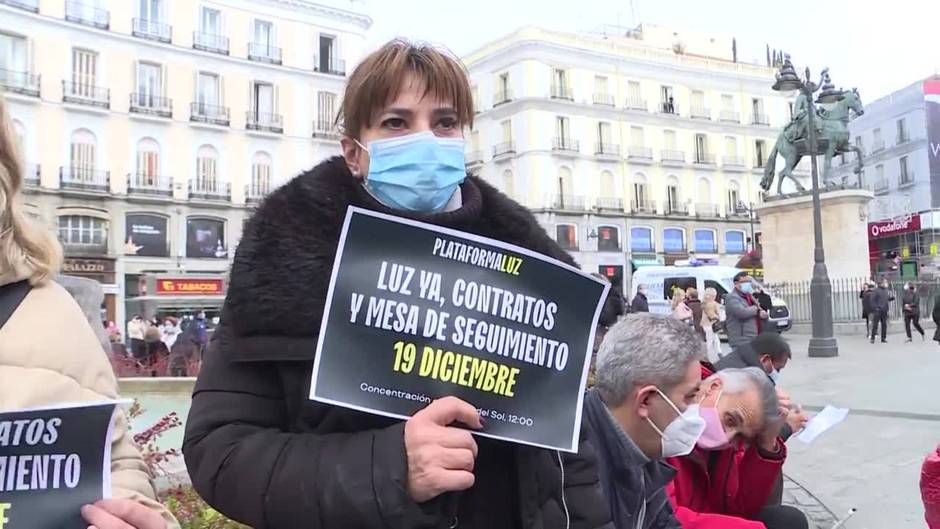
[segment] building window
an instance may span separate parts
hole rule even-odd
[[[514,176],[512,171],[507,169],[503,172],[502,179],[502,184],[503,192],[508,196],[512,197],[515,193],[515,183]]]
[[[855,144],[864,154],[864,145],[863,138],[860,136],[856,136],[855,139]]]
[[[274,37],[273,24],[270,22],[262,20],[254,20],[253,35],[254,39],[254,43],[264,48],[274,48]]]
[[[198,151],[196,161],[196,184],[199,189],[210,191],[215,190],[217,177],[217,164],[218,154],[216,149],[209,145],[202,145]]]
[[[219,76],[213,73],[199,72],[197,76],[197,90],[196,99],[199,112],[200,115],[217,115],[216,111],[221,105],[221,85]]]
[[[654,253],[653,236],[653,232],[651,228],[643,227],[630,227],[630,246],[631,252],[642,253]]]
[[[663,85],[660,90],[661,98],[661,111],[665,113],[674,114],[676,113],[676,109],[674,100],[673,89],[671,86],[667,86]]]
[[[597,245],[598,251],[620,251],[619,231],[618,228],[611,226],[601,226],[597,228]]]
[[[876,152],[884,149],[884,143],[882,139],[881,130],[880,128],[875,128],[872,132],[873,141],[872,142],[872,151]]]
[[[227,258],[228,252],[225,243],[225,224],[222,220],[192,217],[187,219],[186,256],[190,258]]]
[[[686,251],[685,236],[685,231],[680,228],[665,228],[663,231],[663,247],[666,252],[678,253]]]
[[[763,100],[759,98],[752,98],[752,114],[753,118],[752,120],[754,124],[768,124],[767,118],[764,112],[764,107]]]
[[[708,145],[707,136],[704,134],[695,134],[695,161],[698,163],[710,163],[710,156],[708,150]]]
[[[663,134],[664,145],[664,149],[673,152],[678,150],[677,135],[675,131],[669,130],[665,130]]]
[[[597,127],[597,140],[599,149],[596,152],[609,153],[612,151],[611,124],[608,122],[598,122]]]
[[[645,141],[644,128],[637,126],[631,126],[631,145],[635,147],[642,148],[645,146]]]
[[[58,217],[58,238],[65,246],[85,246],[106,247],[108,231],[108,221],[95,217],[76,215],[68,215]]]
[[[152,257],[169,257],[168,235],[168,219],[163,216],[141,213],[126,214],[124,254],[129,255]]]
[[[256,81],[252,83],[251,97],[251,109],[252,117],[258,124],[270,124],[273,119],[275,111],[275,89],[273,85],[269,83]]]
[[[906,121],[903,117],[902,119],[897,120],[896,124],[897,130],[897,134],[896,143],[899,144],[907,142],[909,138],[906,126]]]
[[[737,144],[737,140],[734,136],[729,136],[725,138],[725,154],[730,160],[737,161],[738,152]]]
[[[755,140],[755,167],[760,168],[766,167],[765,166],[768,161],[767,158],[766,144],[764,140]]]
[[[317,123],[317,129],[321,131],[329,131],[333,129],[334,118],[336,115],[336,94],[328,92],[320,92],[318,94]]]
[[[69,94],[87,98],[95,98],[95,88],[97,84],[97,62],[98,54],[93,51],[75,48],[72,52],[72,88],[68,90]]]
[[[144,138],[138,142],[137,155],[137,168],[135,184],[142,186],[156,186],[160,172],[160,150],[159,145],[155,140],[148,138]]]
[[[259,198],[270,192],[272,181],[272,158],[267,152],[257,152],[253,158],[251,170],[251,181],[248,196],[251,198]]]
[[[570,120],[566,117],[558,116],[556,119],[556,137],[560,140],[562,147],[570,143]]]
[[[731,180],[728,185],[727,198],[728,213],[732,214],[736,212],[741,202],[740,193],[740,187],[737,181]]]
[[[908,158],[905,156],[899,158],[899,183],[903,185],[904,184],[908,184],[913,182],[913,177],[909,174],[908,167]]]
[[[715,232],[713,230],[705,229],[697,229],[694,233],[694,246],[695,252],[702,253],[717,253],[717,248]]]
[[[729,254],[741,254],[745,253],[745,234],[741,231],[725,231],[725,252]]]
[[[335,39],[333,36],[320,34],[319,39],[318,71],[323,72],[329,72],[334,71]]]
[[[505,120],[501,122],[500,126],[502,134],[502,141],[506,143],[512,142],[512,129],[510,120]]]
[[[162,66],[158,64],[143,62],[138,63],[137,78],[138,84],[136,102],[139,106],[150,108],[155,108],[164,106],[161,100],[163,92],[163,77]]]
[[[551,94],[552,98],[567,99],[572,99],[572,95],[568,86],[567,71],[563,69],[553,69],[552,77]]]
[[[570,251],[578,251],[577,234],[576,226],[572,225],[563,224],[556,226],[556,241],[563,250]]]
[[[79,129],[72,133],[70,148],[70,162],[71,174],[73,179],[89,181],[92,180],[96,165],[96,139],[94,135],[86,129]]]
[[[570,200],[573,196],[573,180],[571,170],[566,167],[560,167],[558,174],[558,187],[559,197],[563,200],[561,201]]]
[[[12,84],[15,86],[21,86],[25,84],[28,67],[27,42],[27,38],[0,33],[0,75],[0,84]]]
[[[222,32],[222,16],[220,10],[203,6],[200,11],[200,29],[203,34],[213,36],[221,36]]]
[[[614,175],[609,171],[601,171],[600,180],[600,191],[599,195],[601,198],[610,199],[616,198],[618,194],[616,190],[616,187]]]
[[[670,177],[667,182],[666,191],[666,212],[674,212],[679,211],[680,207],[679,182],[675,177]]]

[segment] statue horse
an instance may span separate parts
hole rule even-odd
[[[849,152],[855,152],[857,156],[856,174],[860,174],[862,167],[862,151],[849,141],[848,123],[850,110],[861,116],[864,111],[857,89],[849,92],[845,92],[843,99],[835,104],[829,110],[818,108],[814,121],[817,134],[817,154],[825,154],[825,169],[823,175],[824,186],[830,186],[831,159],[834,155]],[[784,179],[789,178],[795,185],[798,191],[806,190],[792,174],[794,168],[809,151],[805,137],[793,140],[789,137],[788,130],[784,129],[778,136],[776,143],[769,155],[764,174],[760,184],[765,191],[769,190],[774,179],[776,160],[778,153],[784,158],[785,164],[778,177],[777,194],[781,194]]]

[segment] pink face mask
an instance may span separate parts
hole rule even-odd
[[[704,431],[697,441],[697,446],[705,450],[719,450],[728,446],[730,442],[722,424],[721,419],[718,413],[717,405],[722,395],[721,389],[713,407],[700,407],[699,410],[700,417],[705,420],[706,426]]]

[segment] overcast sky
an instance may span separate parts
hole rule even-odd
[[[792,0],[788,3],[758,0],[458,0],[349,0],[364,5],[374,20],[369,42],[374,47],[397,35],[444,45],[458,54],[464,54],[519,27],[528,25],[576,32],[587,31],[607,22],[630,26],[645,22],[676,29],[737,38],[740,59],[764,59],[766,45],[789,52],[796,67],[812,66],[816,76],[822,67],[829,66],[835,85],[859,88],[864,101],[871,101],[940,71],[940,0],[893,0],[889,2],[857,0]],[[782,11],[776,5],[786,5]]]

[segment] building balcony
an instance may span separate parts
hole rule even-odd
[[[163,197],[169,198],[173,196],[172,177],[161,176],[145,173],[133,173],[128,178],[127,189],[128,195],[134,196]]]
[[[340,76],[346,76],[346,66],[345,61],[334,57],[323,58],[315,55],[314,58],[314,71],[316,72]]]
[[[872,151],[871,149],[872,154],[876,153],[885,149],[885,144],[884,140],[875,140],[877,141],[873,141],[872,146]]]
[[[625,109],[630,110],[646,112],[648,111],[648,107],[646,99],[636,98],[627,98],[625,101]]]
[[[759,158],[756,158],[754,162],[753,168],[756,170],[762,170],[765,168],[767,161]]]
[[[665,211],[665,215],[686,216],[689,214],[689,209],[687,204],[683,203],[673,203],[667,200]]]
[[[312,126],[313,131],[312,136],[315,138],[321,138],[335,140],[339,140],[340,135],[333,122],[329,120],[314,120]]]
[[[512,155],[516,153],[514,142],[510,141],[497,144],[493,147],[493,157],[496,158]]]
[[[877,194],[885,194],[890,190],[890,186],[889,182],[887,178],[879,178],[874,181],[873,186],[873,191]]]
[[[666,164],[681,165],[685,163],[685,158],[684,151],[665,149],[661,151],[661,159],[662,163]]]
[[[627,152],[627,156],[629,160],[633,161],[651,163],[653,159],[652,149],[640,146],[629,146]]]
[[[229,38],[225,36],[194,31],[193,34],[193,49],[226,55],[230,54]]]
[[[143,93],[130,93],[129,112],[155,116],[165,118],[172,118],[172,99],[151,94]]]
[[[511,102],[514,98],[512,90],[505,90],[503,91],[499,91],[494,94],[494,100],[493,105],[494,107]]]
[[[595,200],[595,205],[596,209],[601,210],[623,211],[624,206],[624,202],[622,199],[613,197],[597,197]]]
[[[739,113],[732,111],[726,110],[720,111],[719,121],[723,122],[736,123],[740,123],[740,117]]]
[[[731,217],[744,218],[748,218],[750,214],[750,209],[742,202],[740,201],[736,204],[726,204],[725,210],[726,216]]]
[[[282,115],[271,113],[264,113],[249,111],[246,114],[246,129],[248,130],[268,132],[280,134],[283,133],[283,124]]]
[[[108,247],[106,242],[79,243],[63,241],[60,239],[64,252],[70,256],[88,256],[93,257],[108,256]]]
[[[769,126],[770,124],[769,118],[766,114],[760,113],[756,113],[752,115],[751,125]]]
[[[594,152],[595,156],[602,158],[615,159],[620,159],[621,153],[620,145],[609,143],[596,142]]]
[[[17,94],[38,98],[40,95],[40,83],[41,79],[39,75],[34,75],[24,71],[17,71],[0,68],[0,90]]]
[[[203,123],[227,127],[230,125],[230,108],[223,106],[211,105],[200,102],[192,102],[190,105],[190,121],[199,123]]]
[[[711,218],[715,218],[719,217],[719,208],[716,204],[710,203],[695,203],[695,212],[696,216],[700,217]]]
[[[657,206],[656,202],[644,199],[639,201],[635,200],[631,201],[630,208],[631,212],[636,213],[651,214],[655,214]]]
[[[901,189],[913,186],[915,183],[915,177],[914,172],[908,171],[906,172],[902,172],[899,176],[899,181],[898,185],[899,189]]]
[[[694,153],[693,163],[697,165],[715,165],[716,156],[713,153],[701,152]]]
[[[562,154],[575,155],[579,153],[579,142],[568,137],[554,137],[552,144],[552,150],[557,153]]]
[[[703,107],[690,107],[690,117],[694,119],[700,119],[711,120],[711,112],[709,108]]]
[[[23,174],[23,183],[26,188],[36,188],[40,187],[41,166],[38,164],[27,164]]]
[[[110,90],[108,89],[84,83],[76,83],[68,81],[63,81],[63,102],[96,107],[106,109],[110,109]]]
[[[481,150],[473,150],[465,153],[465,163],[468,168],[472,168],[477,167],[483,164],[483,155]]]
[[[110,23],[110,15],[109,11],[95,7],[93,2],[88,3],[77,1],[66,1],[65,18],[68,21],[100,29],[109,29]]]
[[[250,42],[248,45],[248,53],[247,58],[253,61],[280,65],[282,62],[282,51],[280,47],[272,46],[267,44]]]
[[[896,145],[901,145],[906,143],[910,141],[910,139],[909,134],[905,133],[896,135]]]
[[[231,184],[227,182],[222,182],[215,178],[197,178],[189,181],[189,199],[195,199],[226,202],[231,200]]]
[[[570,87],[564,85],[552,84],[551,86],[550,95],[552,99],[561,99],[563,100],[574,101],[573,92]]]
[[[563,195],[549,195],[546,199],[546,206],[548,209],[565,211],[587,211],[587,200],[585,196]]]
[[[615,101],[614,96],[608,93],[593,93],[593,103],[597,105],[601,105],[606,106],[615,107]]]
[[[100,171],[89,168],[79,167],[70,167],[64,166],[60,168],[60,189],[105,194],[110,191],[110,177],[108,171]]]
[[[664,101],[660,103],[659,108],[659,113],[669,115],[679,115],[679,109],[678,105],[673,102]]]
[[[133,36],[145,39],[168,43],[172,42],[172,26],[151,20],[138,18],[132,19],[132,32]]]
[[[746,167],[746,158],[739,156],[733,156],[727,155],[722,157],[722,165],[724,168],[742,170]]]
[[[269,183],[256,179],[250,184],[245,186],[245,195],[247,204],[259,204],[270,191],[270,187]]]
[[[0,0],[0,4],[9,6],[33,12],[34,13],[38,13],[39,9],[39,0]]]

